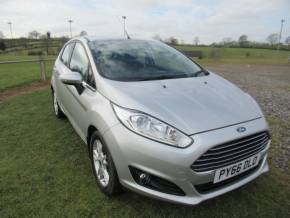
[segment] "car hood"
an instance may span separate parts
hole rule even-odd
[[[211,72],[208,76],[188,78],[134,82],[121,82],[104,79],[100,87],[100,92],[114,103],[126,108],[138,110],[151,115],[167,123],[189,135],[197,133],[240,123],[254,119],[263,116],[261,111],[258,105],[250,96],[228,81]]]

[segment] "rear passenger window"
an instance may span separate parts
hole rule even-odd
[[[71,43],[67,45],[66,46],[63,52],[61,57],[61,61],[67,66],[69,66],[69,60],[74,44],[75,43]]]

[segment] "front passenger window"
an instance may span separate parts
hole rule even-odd
[[[81,73],[83,76],[84,79],[86,74],[89,68],[89,61],[87,57],[86,53],[83,47],[80,43],[77,43],[74,48],[73,53],[71,58],[70,67],[71,70],[74,71]]]
[[[70,65],[70,69],[73,71],[80,72],[78,73],[82,74],[84,81],[91,86],[91,87],[96,88],[95,84],[95,80],[93,74],[88,57],[84,48],[80,43],[76,43],[71,59]]]
[[[75,43],[71,43],[67,45],[66,46],[63,51],[61,58],[61,60],[68,68],[69,66],[69,60],[74,44]]]

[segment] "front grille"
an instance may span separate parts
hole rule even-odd
[[[270,138],[269,132],[263,132],[257,133],[252,135],[231,141],[214,147],[210,149],[206,152],[194,162],[191,166],[192,169],[197,172],[204,172],[214,170],[226,166],[233,164],[250,157],[265,149]]]

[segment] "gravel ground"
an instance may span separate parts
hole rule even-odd
[[[207,68],[231,81],[253,96],[259,104],[264,112],[270,125],[271,134],[273,139],[271,149],[269,154],[269,158],[271,165],[279,168],[288,174],[290,174],[290,65],[257,65],[235,64],[224,64],[220,65],[211,65]]]

